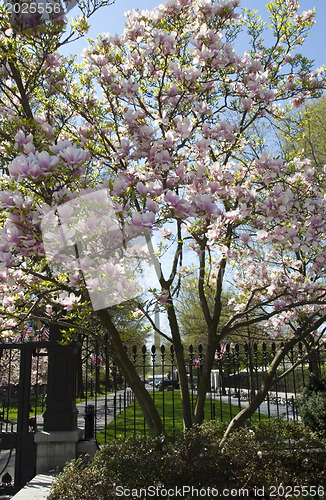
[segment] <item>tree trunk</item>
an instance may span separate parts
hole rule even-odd
[[[182,404],[183,416],[183,425],[184,429],[189,429],[192,425],[192,412],[186,367],[185,362],[184,354],[177,320],[173,304],[170,297],[170,302],[167,311],[169,322],[173,340],[173,344],[176,356],[179,379],[181,400]]]
[[[121,370],[133,392],[140,406],[152,437],[158,436],[164,433],[164,429],[161,417],[160,416],[151,396],[145,388],[143,382],[140,378],[132,362],[125,351],[118,331],[112,321],[109,313],[105,310],[100,310],[97,313],[103,327],[108,331],[110,338],[110,344],[112,348],[112,353],[117,365]]]
[[[232,432],[239,427],[249,418],[253,415],[265,398],[268,392],[275,380],[275,375],[278,367],[288,353],[301,339],[296,337],[279,349],[266,374],[262,385],[251,402],[232,419],[219,445],[222,446],[231,432]]]
[[[180,343],[174,344],[178,370],[180,389],[180,393],[182,405],[183,415],[183,425],[184,429],[189,429],[192,425],[192,414],[190,397],[188,383],[188,379],[184,359],[183,351],[181,341]]]
[[[315,351],[313,352],[312,352],[309,363],[309,369],[310,373],[314,374],[317,379],[320,379],[321,377],[321,371],[318,359],[318,353],[319,352]]]
[[[319,380],[321,376],[321,372],[318,360],[318,353],[317,351],[313,351],[314,343],[315,345],[314,338],[313,340],[311,336],[310,338],[304,341],[305,347],[306,345],[307,352],[311,352],[310,358],[309,361],[309,372],[314,375]]]
[[[216,343],[211,341],[210,341],[207,346],[203,367],[198,388],[197,393],[197,398],[194,413],[194,423],[199,424],[203,423],[204,415],[204,410],[207,392],[210,385],[210,381],[211,371],[213,366],[215,353],[216,349]]]

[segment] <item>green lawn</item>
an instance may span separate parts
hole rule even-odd
[[[0,423],[2,422],[7,423],[5,422],[12,423],[17,422],[17,414],[18,410],[17,408],[18,404],[19,403],[15,402],[14,403],[10,403],[9,408],[6,406],[3,412],[3,408],[1,408],[0,413]],[[37,406],[36,413],[37,414],[42,414],[45,410],[45,401],[39,398]],[[30,412],[30,416],[34,416],[35,414],[35,399],[31,399]]]
[[[3,408],[0,408],[0,423],[3,422],[13,423],[17,421],[17,411],[18,402],[12,402],[9,406],[9,410],[7,414],[7,407],[6,405],[3,412]],[[45,403],[45,399],[39,398],[38,401],[36,414],[43,414],[46,408]],[[35,398],[32,396],[31,400],[30,413],[31,416],[35,415]],[[89,400],[94,399],[96,394],[89,391],[87,396]],[[76,403],[85,402],[87,398],[83,397],[85,398],[80,398],[76,399]],[[97,394],[97,398],[98,396],[101,394]]]
[[[87,399],[90,400],[94,399],[94,398],[99,396],[103,394],[101,393],[96,393],[95,395],[95,391],[91,392],[92,391],[87,391]],[[80,398],[76,398],[76,403],[86,402],[86,395],[85,393],[84,397]]]
[[[111,422],[106,429],[97,433],[97,440],[99,444],[103,444],[107,441],[116,438],[121,438],[130,437],[134,435],[149,435],[148,429],[139,406],[138,402],[135,401],[127,407],[127,409],[117,416],[116,420]],[[179,391],[166,391],[162,392],[155,392],[155,402],[164,423],[167,434],[178,433],[182,433],[182,411],[180,393]],[[240,407],[217,401],[212,401],[206,398],[205,411],[205,420],[210,420],[213,418],[227,422],[231,420],[239,411]],[[252,421],[258,421],[260,415],[254,414]],[[269,418],[265,415],[261,415],[261,419]]]

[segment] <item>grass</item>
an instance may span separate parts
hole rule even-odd
[[[17,422],[18,402],[14,401],[9,404],[9,410],[7,406],[3,407],[5,408],[0,407],[0,423],[13,423]],[[43,414],[46,408],[45,403],[45,399],[39,398],[37,402],[37,406],[36,415]],[[30,416],[35,415],[35,397],[32,396],[30,403]],[[88,391],[87,396],[89,400],[93,399],[101,394],[95,395],[95,392]],[[86,402],[86,397],[82,398],[77,398],[75,403]]]
[[[99,444],[103,444],[111,439],[130,437],[136,435],[149,435],[148,429],[140,408],[138,402],[134,401],[111,422],[106,428],[97,433],[96,437]],[[163,392],[155,392],[155,402],[163,422],[167,434],[179,434],[183,431],[182,424],[182,408],[180,395],[179,391],[165,391]],[[223,402],[206,399],[204,414],[205,421],[214,418],[228,423],[240,410],[238,406],[228,404]],[[252,418],[253,421],[259,421],[259,416],[257,412]],[[269,418],[265,415],[260,415],[261,419]]]
[[[6,405],[3,412],[3,408],[0,409],[0,423],[13,423],[17,422],[18,404],[17,402],[10,403],[9,408]],[[44,413],[45,409],[45,401],[43,401],[40,398],[37,403],[36,414],[38,415]],[[32,398],[30,408],[30,416],[35,416],[35,399]]]
[[[106,391],[104,385],[101,389],[101,391],[95,392],[95,390],[91,392],[89,389],[87,392],[87,400],[94,400],[94,399],[104,395],[106,394],[107,395],[114,393],[114,391]],[[85,392],[83,397],[80,397],[76,398],[76,403],[81,403],[86,401],[86,392]],[[118,390],[121,388],[120,387],[116,389]]]
[[[95,392],[87,391],[87,399],[91,400],[100,395],[101,395],[100,393],[96,393],[95,395]],[[86,401],[86,393],[84,396],[80,398],[76,398],[76,403],[81,403]]]

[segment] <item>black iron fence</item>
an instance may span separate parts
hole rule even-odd
[[[85,428],[85,439],[97,438],[101,444],[113,438],[147,433],[146,424],[133,393],[107,348],[86,339],[81,345],[76,344],[72,350],[68,347],[58,355],[55,342],[0,343],[0,477],[2,481],[0,492],[13,491],[12,479],[15,475],[15,490],[34,476],[36,451],[33,434],[56,423],[56,400],[61,401],[60,391],[73,398],[77,395],[78,427]],[[205,408],[205,419],[228,421],[234,417],[239,410],[250,402],[260,388],[267,369],[278,351],[280,343],[220,345],[216,351]],[[168,432],[174,432],[182,429],[182,413],[177,365],[173,346],[131,347],[129,354],[140,377],[153,398]],[[300,344],[285,357],[278,370],[279,381],[274,384],[256,413],[255,418],[260,419],[281,416],[290,420],[298,418],[295,401],[309,379],[311,372],[320,377],[326,375],[326,350],[324,344],[316,351],[308,345]],[[203,348],[190,346],[184,353],[187,369],[189,390],[193,409],[196,402],[198,384],[200,380],[204,358]],[[70,416],[69,429],[76,425],[74,405],[65,400]],[[49,352],[54,360],[61,359],[60,364],[48,368]],[[60,369],[63,355],[66,369]],[[59,429],[65,429],[66,423],[61,421]],[[73,380],[62,379],[63,372]],[[74,368],[68,371],[68,365]],[[69,384],[69,391],[65,390]]]
[[[83,347],[81,352],[80,375],[79,396],[85,399],[85,407],[92,406],[95,418],[92,433],[97,436],[101,443],[113,438],[147,433],[146,425],[131,390],[119,369],[115,365],[108,351],[90,343]],[[249,403],[260,388],[266,372],[280,345],[275,343],[231,344],[221,345],[217,349],[205,406],[205,419],[217,419],[227,422],[234,417],[238,411]],[[291,350],[279,367],[277,373],[280,380],[274,383],[254,417],[258,419],[276,417],[283,417],[289,420],[299,419],[295,402],[296,398],[300,395],[312,372],[319,376],[325,375],[326,368],[326,355],[325,344],[317,350],[312,350],[310,346],[300,343],[296,348]],[[170,431],[181,429],[182,415],[177,367],[173,347],[157,346],[139,348],[135,346],[128,352],[140,376],[154,400],[160,412],[166,428]],[[185,353],[187,367],[189,388],[192,406],[194,409],[204,358],[202,345],[196,349],[191,346]],[[310,350],[311,352],[309,359],[305,359]],[[293,364],[295,368],[291,371]]]
[[[29,342],[27,343],[14,343],[0,344],[0,477],[3,481],[0,485],[0,493],[13,493],[19,489],[28,481],[34,477],[36,465],[36,446],[34,442],[34,433],[43,426],[43,412],[45,408],[45,398],[47,390],[47,364],[48,354],[47,350],[48,342]]]

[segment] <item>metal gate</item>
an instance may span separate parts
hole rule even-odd
[[[40,366],[47,359],[46,342],[29,342],[27,343],[10,343],[0,344],[0,393],[1,401],[0,418],[0,477],[2,481],[0,485],[0,494],[12,494],[16,492],[35,476],[36,465],[36,446],[34,442],[34,434],[39,426],[37,421],[40,411],[40,405],[43,406],[46,387],[42,382]]]

